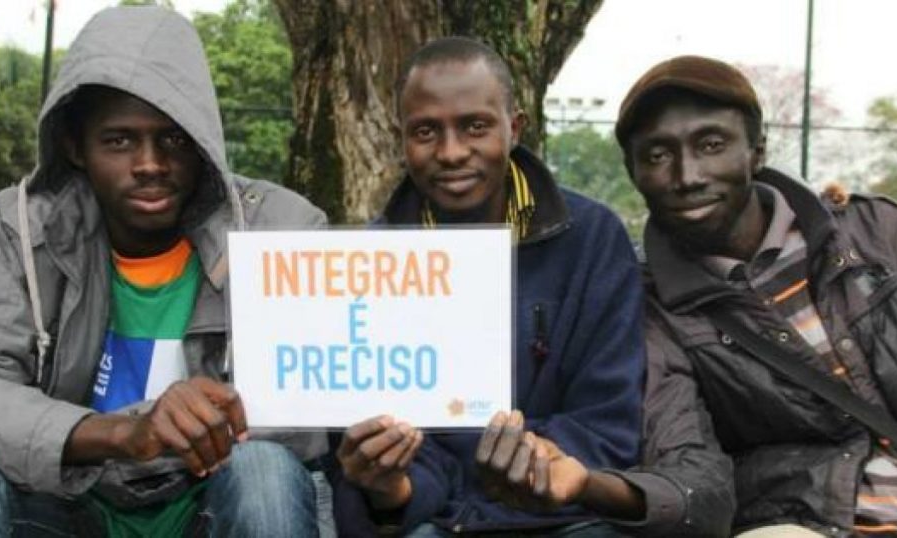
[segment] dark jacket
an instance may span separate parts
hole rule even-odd
[[[613,472],[643,492],[646,508],[645,520],[635,522],[611,521],[627,534],[657,537],[728,537],[736,503],[731,459],[723,453],[715,436],[712,421],[700,394],[691,364],[659,324],[662,320],[649,312],[653,304],[649,302],[645,330],[648,365],[643,406],[643,441],[641,462],[636,468]]]
[[[517,147],[511,155],[526,174],[537,203],[529,234],[517,247],[515,404],[526,416],[527,428],[558,443],[566,452],[592,468],[625,468],[635,463],[639,445],[640,404],[644,365],[642,329],[642,284],[634,253],[620,222],[608,209],[578,195],[558,189],[545,166],[526,150]],[[429,434],[410,469],[414,495],[404,511],[405,530],[431,519],[447,529],[462,530],[536,528],[595,518],[576,506],[552,514],[538,515],[513,510],[485,499],[478,482],[473,456],[480,434]],[[336,484],[336,515],[342,535],[365,536],[372,531],[360,493],[346,483]],[[422,200],[408,178],[398,188],[385,209],[384,218],[387,224],[418,224]]]
[[[871,447],[871,437],[860,424],[799,386],[773,374],[716,329],[701,307],[719,301],[737,314],[747,328],[777,343],[787,354],[809,357],[808,364],[826,372],[830,370],[781,315],[764,305],[754,294],[742,293],[703,269],[700,264],[675,247],[670,238],[649,223],[644,240],[651,277],[650,294],[659,306],[659,326],[679,344],[667,352],[685,354],[690,361],[723,448],[735,461],[738,508],[734,524],[735,529],[784,522],[799,523],[836,536],[852,532],[857,482]],[[842,206],[820,200],[801,184],[774,170],[765,168],[755,180],[777,187],[796,214],[797,223],[807,243],[809,289],[836,354],[847,369],[853,391],[870,402],[882,402],[893,414],[897,413],[897,277],[897,207],[887,199],[853,196]]]

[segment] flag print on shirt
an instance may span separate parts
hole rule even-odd
[[[111,290],[112,300],[111,319],[94,385],[92,407],[99,412],[112,412],[137,402],[157,398],[173,383],[187,378],[188,374],[181,340],[191,318],[200,278],[200,265],[189,243],[184,239],[168,252],[152,258],[130,259],[115,256]]]

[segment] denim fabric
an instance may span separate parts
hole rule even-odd
[[[72,538],[78,536],[92,536],[102,532],[98,522],[81,503],[56,497],[48,494],[30,493],[17,490],[0,474],[0,537],[5,538],[12,535],[39,538]]]
[[[317,509],[318,527],[320,538],[336,538],[336,532],[335,523],[333,515],[333,498],[332,489],[323,471],[316,471],[311,473],[312,478],[315,486],[317,502]]]
[[[5,538],[11,534],[10,518],[11,504],[9,487],[4,477],[0,474],[0,538]]]
[[[212,537],[319,537],[315,488],[311,475],[294,455],[281,445],[272,443],[251,441],[234,447],[228,464],[209,478],[200,514],[207,522]]]
[[[263,442],[250,442],[235,446],[229,463],[209,478],[202,502],[200,518],[204,520],[201,527],[209,530],[213,537],[245,537],[260,536],[319,537],[319,512],[322,536],[333,536],[329,487],[324,479],[316,496],[316,483],[297,458],[281,445]],[[8,538],[14,529],[17,536],[60,538],[102,535],[95,517],[86,510],[83,503],[65,500],[46,494],[25,493],[15,490],[0,474],[0,538]]]
[[[550,529],[535,529],[528,531],[519,530],[504,532],[494,532],[482,533],[483,537],[498,538],[509,538],[527,536],[546,538],[621,538],[625,536],[619,533],[607,524],[599,522],[584,522],[565,526],[560,528]],[[405,538],[454,538],[458,535],[430,523],[426,523],[417,527],[407,534]]]

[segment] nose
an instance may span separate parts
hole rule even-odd
[[[136,177],[154,177],[166,174],[169,170],[168,158],[164,150],[153,140],[146,140],[141,143],[134,156],[133,167],[133,172]]]
[[[708,183],[700,160],[687,152],[683,152],[680,158],[680,164],[677,184],[681,188],[689,190],[702,187]]]
[[[469,146],[461,136],[453,130],[448,129],[441,138],[437,146],[436,159],[443,164],[451,166],[455,166],[465,162],[470,155],[471,151]]]

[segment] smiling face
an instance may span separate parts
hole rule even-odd
[[[197,176],[201,167],[201,158],[191,138],[170,118],[143,100],[122,92],[107,89],[102,91],[102,98],[87,98],[90,108],[81,115],[83,123],[78,129],[78,140],[68,139],[66,145],[70,160],[86,173],[101,208],[113,248],[125,256],[150,256],[163,252],[177,240],[180,234],[179,220],[186,202],[193,193]]]
[[[468,61],[449,61],[414,67],[410,72],[401,94],[400,111],[405,158],[409,174],[420,193],[430,201],[445,220],[475,222],[502,222],[504,217],[506,194],[506,179],[511,149],[517,143],[521,122],[520,116],[512,113],[504,89],[483,59]]]
[[[692,99],[675,99],[667,102],[647,121],[633,131],[628,148],[633,181],[646,200],[653,220],[659,227],[701,253],[724,253],[731,248],[731,240],[746,230],[752,235],[763,231],[763,223],[754,222],[757,211],[747,211],[756,201],[751,184],[752,177],[763,166],[764,150],[762,139],[753,145],[749,140],[743,113],[739,109],[709,106]]]

